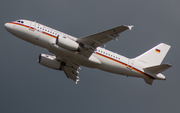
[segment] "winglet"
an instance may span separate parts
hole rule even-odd
[[[132,27],[134,27],[132,24],[131,26],[127,26],[129,30],[132,30]]]

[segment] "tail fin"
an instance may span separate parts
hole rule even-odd
[[[140,61],[146,63],[146,66],[149,67],[157,65],[160,65],[166,55],[169,50],[171,46],[168,45],[163,43],[161,43],[159,44],[146,52],[135,58],[135,59]]]

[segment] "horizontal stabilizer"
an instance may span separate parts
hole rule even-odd
[[[157,74],[162,72],[166,70],[171,67],[173,66],[169,64],[163,64],[159,65],[150,67],[144,68],[144,71],[151,72],[149,73]]]
[[[144,80],[147,84],[152,85],[153,81],[153,79],[150,79],[144,78]]]

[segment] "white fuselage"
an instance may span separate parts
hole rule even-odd
[[[26,20],[23,20],[18,22],[17,21],[11,22],[6,23],[5,26],[8,31],[14,35],[22,39],[31,43],[47,49],[50,52],[54,54],[63,60],[67,61],[69,60],[74,62],[80,65],[92,68],[97,68],[101,70],[113,73],[129,76],[130,76],[153,79],[157,79],[156,77],[152,76],[149,75],[145,73],[142,67],[143,65],[142,63],[132,59],[127,58],[118,54],[97,46],[96,50],[89,58],[85,57],[81,54],[75,51],[71,51],[61,47],[57,46],[55,43],[57,36],[60,35],[67,37],[75,41],[78,39],[74,37],[61,32],[35,22]]]

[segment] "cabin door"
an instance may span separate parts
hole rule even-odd
[[[132,69],[134,64],[134,61],[130,59],[129,58],[127,68],[130,69]]]
[[[30,23],[29,30],[34,31],[36,26],[36,22],[34,21],[35,22],[31,21]]]

